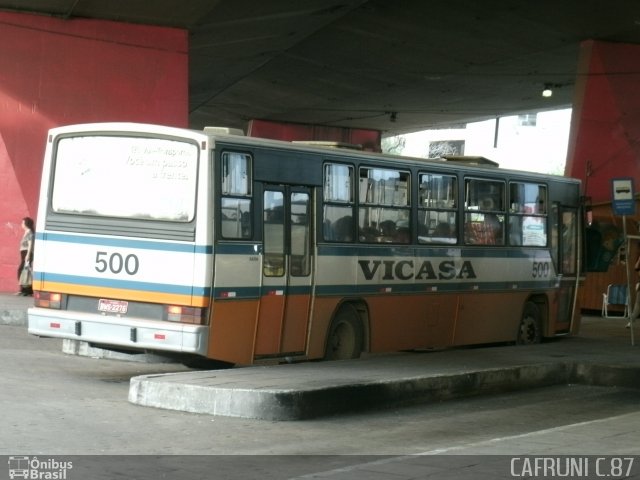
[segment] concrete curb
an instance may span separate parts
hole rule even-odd
[[[636,389],[640,389],[640,368],[636,366],[618,365],[588,364],[577,363],[574,368],[574,373],[571,379],[573,383],[598,386],[617,387]]]
[[[133,377],[130,382],[129,402],[140,405],[196,413],[277,421],[310,419],[316,417],[382,407],[390,407],[555,385],[582,384],[639,388],[640,368],[560,362],[469,371],[461,373],[408,378],[393,380],[329,385],[325,387],[291,389],[215,387],[204,385],[190,373],[192,381],[179,381],[185,374],[151,375]],[[201,372],[201,377],[215,375],[215,372]]]

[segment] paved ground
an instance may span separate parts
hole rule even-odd
[[[33,298],[0,293],[0,324],[9,325],[26,325],[26,309],[33,304]]]

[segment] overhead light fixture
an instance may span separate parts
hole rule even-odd
[[[390,112],[390,119],[389,117],[390,122],[395,123],[397,119],[397,112]]]
[[[546,98],[551,97],[553,94],[553,92],[551,84],[545,84],[544,88],[542,92],[542,96]]]

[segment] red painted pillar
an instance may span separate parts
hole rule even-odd
[[[618,177],[633,177],[637,191],[640,187],[640,45],[587,41],[582,44],[577,76],[570,138],[566,168],[566,174],[583,180],[585,187],[585,195],[590,196],[594,203],[611,201],[611,179]]]
[[[41,169],[47,130],[54,126],[76,123],[111,121],[129,121],[165,124],[184,127],[188,125],[188,35],[184,30],[83,19],[64,20],[41,16],[0,12],[0,292],[14,292],[17,288],[18,245],[22,234],[21,219],[26,216],[36,218]]]
[[[305,124],[257,119],[252,119],[249,123],[247,136],[287,141],[319,141],[336,142],[359,146],[365,151],[381,152],[381,145],[382,133],[378,130]]]

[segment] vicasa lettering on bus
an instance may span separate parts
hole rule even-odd
[[[419,280],[439,280],[470,279],[477,278],[474,268],[471,261],[465,260],[457,263],[453,260],[445,260],[435,263],[429,260],[425,260],[417,263],[412,260],[368,260],[365,259],[357,261],[366,280],[372,280],[380,269],[382,276],[382,280],[393,280],[395,279],[406,280],[414,279]]]

